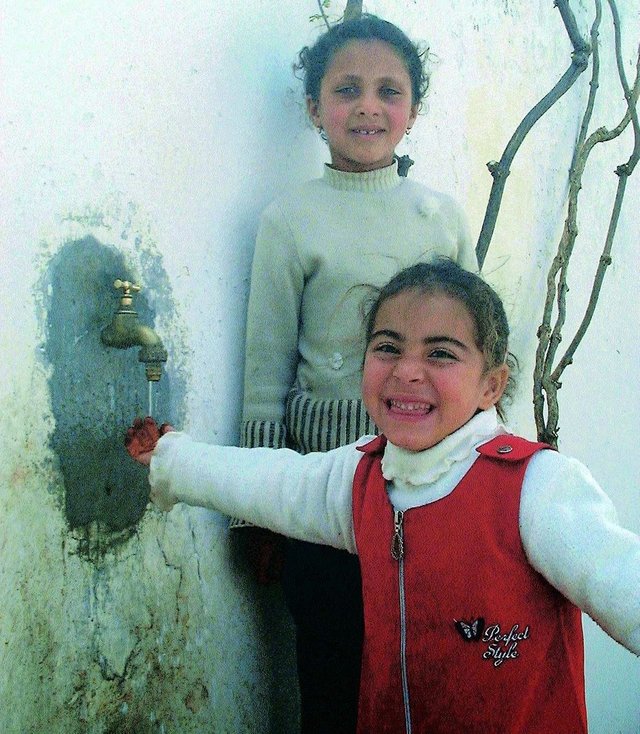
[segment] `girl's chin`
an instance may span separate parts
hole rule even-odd
[[[430,436],[424,436],[416,435],[416,431],[402,431],[394,430],[386,431],[382,430],[382,432],[391,443],[398,447],[411,452],[419,452],[424,451],[432,447],[441,440]]]

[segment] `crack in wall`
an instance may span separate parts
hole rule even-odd
[[[179,565],[172,563],[169,559],[162,545],[160,538],[157,538],[157,544],[164,561],[166,567],[178,573],[178,582],[175,589],[175,596],[176,600],[175,607],[175,623],[179,625],[181,617],[181,607],[180,603],[182,598],[181,590],[184,577],[183,567]]]

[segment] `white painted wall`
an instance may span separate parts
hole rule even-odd
[[[109,732],[294,731],[290,635],[278,592],[259,590],[236,564],[223,519],[195,510],[145,514],[134,535],[91,562],[82,555],[83,543],[101,538],[101,528],[69,531],[64,520],[64,491],[57,459],[48,444],[54,425],[49,386],[52,368],[43,354],[47,336],[47,293],[42,292],[43,273],[65,243],[90,237],[121,252],[134,272],[147,273],[149,257],[160,262],[172,287],[171,312],[157,310],[156,325],[171,354],[166,379],[186,382],[185,427],[195,436],[222,444],[236,441],[239,416],[244,316],[253,239],[260,209],[292,182],[318,175],[327,152],[305,121],[300,88],[290,69],[297,50],[317,36],[308,19],[317,3],[294,0],[223,3],[116,0],[54,3],[33,0],[2,3],[1,45],[0,352],[5,377],[1,383],[0,482],[0,687],[2,732]],[[372,1],[366,6],[428,42],[437,58],[427,107],[405,147],[416,161],[410,175],[455,195],[467,210],[474,236],[478,234],[491,182],[485,163],[498,158],[519,120],[569,65],[570,48],[552,0],[523,3],[490,0]],[[640,532],[638,425],[640,396],[634,377],[640,363],[637,206],[640,174],[632,178],[598,312],[561,389],[561,449],[587,463],[613,499],[627,528]],[[585,77],[535,128],[515,160],[485,271],[507,300],[523,375],[512,417],[517,428],[533,436],[530,378],[534,332],[540,320],[544,274],[564,218],[566,173],[587,82]],[[586,626],[589,714],[594,734],[640,732],[640,663],[589,622]],[[628,156],[631,144],[629,136],[595,157],[581,196],[581,243],[572,266],[570,327],[576,324],[598,256],[616,180],[612,170]],[[621,92],[612,76],[611,59],[605,59],[596,125],[613,126],[621,115]],[[624,0],[621,4],[627,74],[632,78],[640,17],[640,0]],[[583,29],[592,4],[583,0],[575,4]],[[611,44],[608,20],[601,32],[603,49]],[[148,298],[154,303],[152,275]]]

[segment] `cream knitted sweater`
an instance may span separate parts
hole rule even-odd
[[[332,426],[315,414],[315,425],[306,427],[310,433],[317,433],[325,449],[348,442],[372,428],[359,405],[362,356],[364,352],[362,304],[372,293],[367,286],[382,287],[400,268],[439,256],[448,256],[467,269],[477,270],[477,263],[461,211],[451,198],[398,175],[396,165],[366,173],[345,173],[325,166],[324,177],[304,183],[269,205],[262,215],[254,255],[248,308],[242,443],[248,446],[283,446],[287,437],[285,427],[285,403],[290,389],[295,385],[316,401],[333,401]],[[319,448],[314,439],[306,450]],[[327,442],[327,435],[333,430],[336,435]],[[308,423],[311,410],[305,414]]]

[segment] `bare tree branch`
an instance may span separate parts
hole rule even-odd
[[[599,81],[600,63],[598,37],[601,20],[601,1],[596,0],[596,15],[590,31],[591,46],[593,50],[593,63],[587,103],[585,108],[569,174],[568,212],[562,236],[547,279],[547,295],[544,312],[543,323],[539,331],[540,341],[536,356],[536,369],[548,394],[558,388],[549,383],[550,367],[562,338],[561,331],[565,321],[566,313],[567,276],[569,261],[578,233],[577,221],[579,193],[582,187],[582,177],[593,142],[585,144],[584,139],[592,117]],[[557,291],[557,302],[558,314],[553,330],[550,327],[556,290],[555,281],[559,276],[559,285]]]
[[[570,167],[570,171],[574,170],[576,163],[576,157],[578,153],[582,148],[587,135],[588,129],[592,116],[599,85],[600,59],[598,44],[599,29],[602,17],[601,0],[595,0],[595,6],[596,12],[594,21],[591,28],[590,35],[593,68],[589,88],[589,94],[578,137],[574,149],[574,156]]]
[[[616,50],[620,78],[628,105],[623,121],[612,131],[602,131],[600,135],[594,134],[594,145],[617,137],[627,126],[630,119],[633,123],[634,135],[634,148],[627,162],[620,165],[615,171],[619,178],[616,194],[605,241],[586,311],[582,321],[572,341],[550,377],[555,383],[564,370],[572,361],[576,350],[583,338],[592,319],[599,296],[607,267],[612,263],[611,252],[628,178],[632,174],[640,156],[640,126],[638,125],[637,102],[640,89],[640,50],[636,67],[636,78],[632,90],[628,86],[622,62],[619,34],[617,32]],[[616,8],[614,14],[614,23],[619,29],[619,21]]]
[[[572,58],[570,66],[553,88],[526,114],[509,141],[499,162],[491,161],[487,166],[494,180],[492,186],[483,223],[476,247],[476,253],[480,268],[482,268],[494,231],[507,178],[510,172],[510,166],[519,148],[526,136],[535,124],[573,85],[582,72],[587,68],[591,48],[585,39],[580,36],[575,18],[567,0],[556,0],[555,4],[559,10],[573,48]]]
[[[632,89],[629,88],[624,69],[624,64],[622,56],[621,31],[621,26],[617,6],[614,0],[608,0],[609,5],[613,16],[616,53],[616,61],[620,79],[628,105],[628,110],[630,114],[633,126],[634,134],[634,149],[630,158],[626,165],[629,168],[628,175],[632,173],[640,157],[640,125],[637,112],[637,102],[640,91],[640,46],[638,52],[638,58],[636,66],[636,79]]]
[[[569,179],[568,212],[558,249],[547,276],[547,294],[544,307],[542,324],[538,331],[539,341],[534,372],[534,412],[539,439],[557,446],[559,413],[558,394],[564,369],[569,365],[592,320],[600,293],[606,269],[611,262],[611,252],[628,178],[633,171],[640,155],[640,129],[636,107],[640,88],[640,50],[636,67],[636,77],[633,88],[629,89],[624,68],[620,36],[620,24],[615,0],[608,0],[614,22],[615,52],[619,78],[624,91],[627,107],[621,122],[611,130],[600,128],[587,137],[587,132],[599,83],[598,29],[601,17],[601,0],[595,0],[596,16],[591,31],[591,43],[593,50],[593,68],[589,95],[575,149]],[[583,176],[590,153],[597,144],[613,140],[625,130],[629,122],[633,123],[634,147],[629,160],[616,169],[619,180],[608,229],[585,314],[567,350],[554,369],[553,365],[562,337],[561,332],[565,322],[568,266],[578,233],[577,224],[578,198]],[[550,323],[557,294],[557,318],[552,330]]]
[[[362,14],[363,4],[362,0],[347,0],[346,8],[344,12],[343,21],[347,21],[352,19],[359,18]]]

